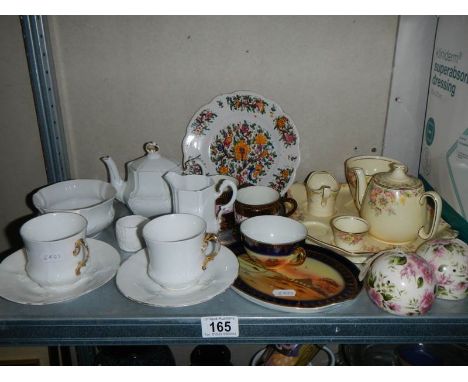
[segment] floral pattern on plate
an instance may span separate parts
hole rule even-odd
[[[210,147],[210,159],[215,164],[217,172],[222,175],[231,175],[235,174],[235,178],[238,180],[239,184],[252,183],[256,183],[257,178],[265,175],[267,171],[273,164],[277,154],[271,142],[271,138],[270,134],[255,123],[250,124],[246,121],[227,126],[217,134]]]
[[[185,173],[195,172],[210,175],[221,174],[236,178],[240,185],[248,184],[269,186],[277,190],[283,196],[294,181],[297,169],[300,163],[299,136],[291,118],[284,113],[278,105],[262,96],[249,92],[236,92],[231,94],[225,94],[217,97],[209,104],[204,106],[197,112],[189,123],[183,142]]]

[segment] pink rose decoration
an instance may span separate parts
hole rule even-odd
[[[464,282],[460,282],[456,284],[455,289],[457,291],[461,291],[466,290],[466,289],[468,285],[468,284]]]
[[[401,309],[401,306],[398,304],[390,302],[390,303],[387,304],[388,308],[395,312],[400,313]]]
[[[382,299],[381,295],[374,289],[372,287],[369,291],[369,295],[371,299],[376,305],[381,306],[382,304]]]
[[[431,307],[433,303],[435,298],[433,292],[428,290],[427,290],[421,300],[421,304],[420,309],[421,314],[425,314]]]
[[[403,268],[400,273],[401,277],[411,278],[416,276],[416,268],[414,263],[410,262],[408,262]]]

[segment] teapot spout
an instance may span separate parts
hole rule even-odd
[[[104,162],[109,173],[110,182],[117,192],[116,197],[119,201],[123,202],[123,195],[126,183],[120,176],[119,172],[115,163],[110,156],[105,156],[100,159]]]

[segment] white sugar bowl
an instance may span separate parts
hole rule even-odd
[[[392,249],[381,253],[371,264],[366,279],[366,289],[369,297],[380,308],[392,314],[405,316],[420,315],[427,313],[432,306],[435,299],[435,277],[432,268],[426,260],[419,256],[413,253],[406,253],[399,249]]]
[[[459,239],[441,239],[437,240],[433,240],[423,243],[417,250],[417,254],[424,258],[431,266],[434,271],[437,285],[436,290],[436,297],[441,299],[454,300],[460,300],[465,298],[468,293],[468,245]]]

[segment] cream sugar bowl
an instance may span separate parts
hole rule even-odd
[[[417,250],[417,254],[424,258],[431,266],[434,272],[436,278],[437,284],[436,294],[437,298],[449,300],[460,300],[466,298],[468,291],[468,245],[459,239],[439,239],[423,243]]]
[[[361,155],[348,158],[345,162],[345,176],[352,196],[355,201],[356,205],[358,205],[356,188],[358,187],[356,172],[357,171],[363,172],[365,179],[365,187],[367,186],[374,175],[381,172],[387,172],[391,170],[390,164],[397,163],[401,164],[401,162],[391,158],[381,156]],[[366,188],[360,190],[364,192]]]
[[[422,315],[428,312],[432,306],[435,300],[435,292],[436,280],[431,265],[421,257],[413,253],[406,253],[399,249],[393,249],[377,254],[371,263],[366,278],[366,287],[367,293],[372,302],[382,309],[392,314],[405,316],[418,315]]]

